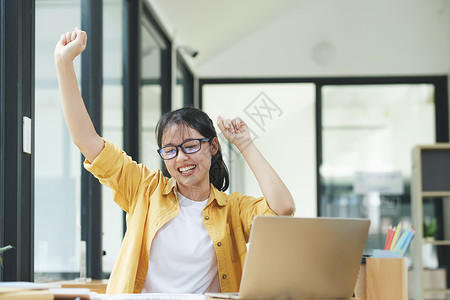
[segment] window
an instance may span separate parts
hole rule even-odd
[[[175,94],[174,101],[172,104],[172,109],[174,110],[182,107],[189,106],[193,106],[194,104],[193,79],[193,75],[186,66],[185,62],[180,53],[177,53],[176,83],[175,90]]]
[[[103,92],[102,121],[103,119],[103,137],[115,143],[119,148],[123,148],[123,100],[122,47],[123,5],[121,0],[103,0],[103,75],[104,79]],[[121,245],[124,231],[122,219],[123,219],[123,211],[113,200],[113,193],[111,189],[102,185],[102,247],[105,252],[103,258],[102,265],[104,273],[110,273],[112,269]]]
[[[141,26],[141,40],[142,44],[141,53],[142,53],[141,68],[142,79],[141,88],[142,97],[141,104],[141,145],[142,161],[147,167],[155,169],[160,167],[161,161],[156,151],[158,148],[155,133],[155,127],[161,115],[162,87],[161,84],[161,52],[163,51],[154,36],[151,26],[148,22],[144,22]]]
[[[436,142],[436,124],[435,87],[431,84],[373,84],[371,85],[323,85],[322,90],[322,163],[320,170],[322,196],[320,205],[321,215],[335,217],[362,217],[372,219],[366,250],[383,248],[388,225],[397,224],[401,220],[411,223],[410,210],[411,151],[416,144],[432,144]]]
[[[37,0],[36,5],[36,40],[35,95],[35,225],[35,281],[44,281],[57,279],[78,277],[79,268],[80,220],[80,188],[81,156],[79,151],[72,141],[64,121],[60,101],[56,73],[53,57],[54,48],[62,32],[72,31],[74,24],[80,24],[80,1],[43,1]],[[80,60],[78,57],[75,61],[75,68],[80,81]]]

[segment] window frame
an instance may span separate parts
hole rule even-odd
[[[432,84],[435,88],[435,101],[436,110],[435,114],[436,142],[449,142],[449,136],[448,85],[449,79],[447,75],[437,76],[400,76],[378,77],[322,77],[300,78],[225,78],[203,79],[199,79],[199,105],[202,109],[203,85],[212,84],[241,84],[302,83],[313,83],[316,87],[316,155],[317,209],[317,216],[321,215],[320,207],[321,195],[321,180],[319,171],[322,163],[322,117],[321,113],[322,109],[322,87],[328,85],[353,85],[408,84]]]
[[[0,279],[6,281],[33,281],[34,277],[34,71],[35,49],[35,0],[20,0],[14,1],[0,0],[1,10],[1,73],[0,116],[2,124],[0,134],[1,159],[0,172],[1,176],[0,205],[1,209],[0,224],[2,232],[0,236],[2,245],[11,245],[16,248],[3,253],[3,268],[0,268]],[[23,117],[31,118],[31,153],[23,153]],[[5,176],[5,174],[13,174],[16,176]]]
[[[81,90],[82,96],[91,119],[98,134],[102,136],[102,112],[103,68],[103,0],[81,0],[81,20],[82,28],[89,33],[89,47],[86,48],[81,57]],[[86,274],[88,278],[99,279],[103,278],[102,265],[102,200],[102,191],[100,183],[81,165],[81,239],[86,242]]]

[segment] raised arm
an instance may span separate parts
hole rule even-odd
[[[258,182],[263,194],[271,209],[278,215],[291,215],[295,210],[295,203],[291,194],[281,179],[275,171],[265,159],[252,140],[247,125],[242,120],[238,118],[231,120],[224,120],[220,117],[218,117],[217,123],[225,137],[237,147],[250,167]]]
[[[86,47],[87,39],[87,33],[76,28],[73,32],[68,32],[62,35],[55,48],[54,56],[58,79],[64,117],[71,136],[75,144],[89,161],[92,162],[104,148],[104,141],[97,133],[93,125],[82,99],[73,65],[73,61],[75,57],[82,53]],[[95,99],[99,101],[102,99]]]

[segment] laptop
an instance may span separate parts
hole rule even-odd
[[[206,293],[209,298],[249,299],[352,299],[371,220],[363,219],[323,218],[301,218],[282,216],[256,216],[253,222],[249,242],[248,250],[242,276],[239,293]]]

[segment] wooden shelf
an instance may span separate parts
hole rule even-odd
[[[422,197],[450,197],[450,191],[422,191]]]
[[[424,220],[423,203],[424,199],[429,198],[450,198],[450,183],[448,179],[450,176],[450,143],[442,143],[444,144],[426,145],[422,145],[416,146],[413,150],[413,154],[411,184],[411,204],[412,222],[416,230],[416,235],[415,239],[419,239],[413,245],[413,261],[414,265],[412,283],[413,281],[413,292],[411,296],[415,299],[425,299],[427,293],[429,297],[434,294],[450,294],[450,290],[446,284],[446,280],[437,285],[425,287],[424,278],[426,269],[424,269],[422,258],[422,245],[427,244],[438,246],[450,246],[450,240],[428,240],[423,238],[423,224]],[[444,200],[442,204],[444,224],[439,224],[443,227],[443,231],[448,233],[450,229],[450,223],[444,221],[450,218],[449,201]]]
[[[430,288],[425,288],[424,291],[426,293],[443,293],[450,294],[450,289],[446,289]]]
[[[424,244],[430,244],[438,246],[444,246],[449,245],[450,247],[450,240],[449,240],[427,241],[426,239],[421,243]]]

